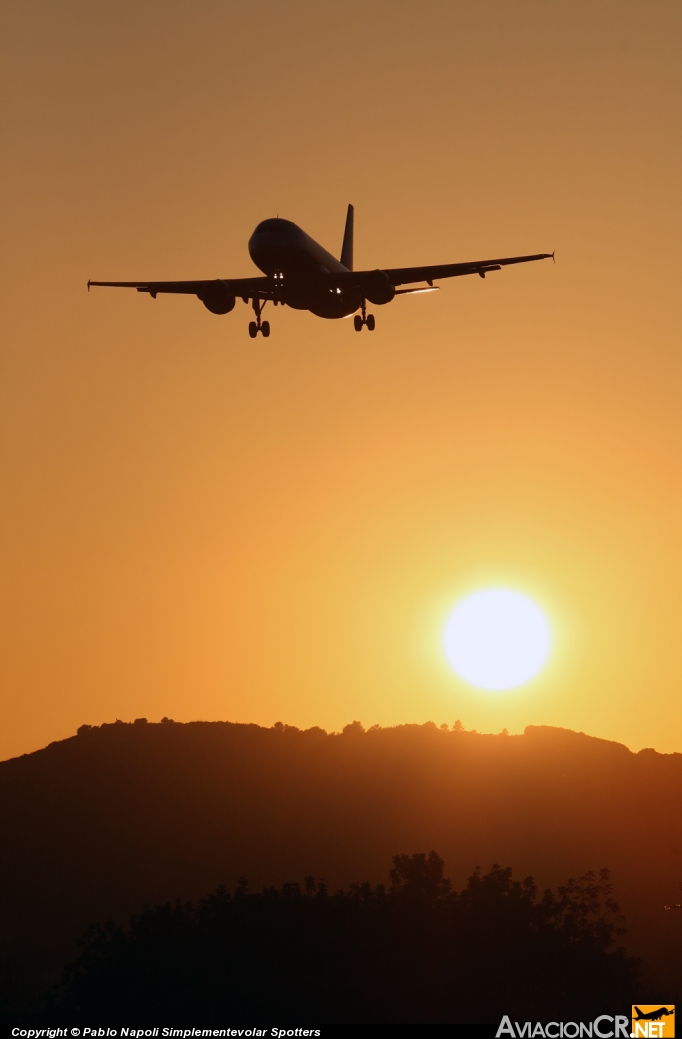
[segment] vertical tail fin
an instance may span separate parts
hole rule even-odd
[[[353,238],[354,216],[354,206],[349,203],[348,207],[340,261],[348,270],[353,270]]]

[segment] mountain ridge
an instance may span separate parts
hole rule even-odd
[[[675,901],[682,868],[682,754],[663,754],[647,749],[634,753],[622,744],[549,726],[529,726],[518,736],[439,729],[434,723],[367,729],[353,722],[340,733],[229,722],[152,723],[140,720],[79,728],[77,735],[0,763],[0,828],[5,836],[0,856],[1,954],[30,962],[43,976],[53,976],[74,952],[76,939],[94,920],[124,922],[147,903],[202,897],[222,883],[232,886],[244,875],[255,888],[316,876],[339,888],[355,881],[381,881],[393,855],[435,850],[445,859],[447,875],[460,887],[475,866],[510,865],[516,877],[532,874],[541,888],[608,866],[629,928],[628,947],[651,963],[660,977],[682,975],[679,927],[662,905]]]

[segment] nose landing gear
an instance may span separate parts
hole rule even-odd
[[[360,332],[365,325],[371,333],[375,328],[375,318],[373,314],[366,314],[366,301],[363,299],[361,307],[362,312],[360,316],[358,313],[354,318],[354,327],[356,332]]]
[[[262,322],[261,316],[266,300],[261,302],[259,298],[253,298],[252,303],[253,309],[256,316],[256,321],[249,322],[248,330],[250,338],[256,338],[259,331],[267,339],[270,335],[270,323],[266,320]]]

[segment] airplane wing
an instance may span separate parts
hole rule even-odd
[[[484,279],[486,272],[498,270],[507,265],[529,262],[550,258],[554,259],[554,253],[501,258],[462,263],[401,268],[382,268],[390,283],[395,286],[425,281],[430,285],[437,279],[477,274]],[[376,275],[376,271],[358,271],[342,277],[347,280],[356,279],[359,288],[364,279]]]
[[[385,272],[393,286],[422,281],[431,282],[435,279],[439,279],[474,274],[484,278],[487,272],[501,269],[503,266],[540,260],[547,258],[554,258],[554,254],[537,254],[524,256],[502,258],[464,263],[404,268],[386,269]]]
[[[247,301],[253,299],[273,299],[273,282],[266,277],[240,279],[209,279],[198,281],[180,281],[110,282],[88,281],[88,290],[93,286],[134,288],[139,292],[147,292],[154,298],[160,293],[175,293],[195,295],[201,300],[213,287],[222,286],[234,295]]]

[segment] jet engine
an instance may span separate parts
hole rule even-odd
[[[227,284],[219,279],[215,281],[206,283],[202,290],[201,294],[198,294],[205,307],[212,313],[217,315],[221,315],[231,312],[235,306],[236,297],[230,290]]]
[[[366,298],[372,303],[376,305],[381,305],[386,304],[392,301],[395,295],[395,288],[384,271],[376,270],[364,279],[363,286],[363,290]]]

